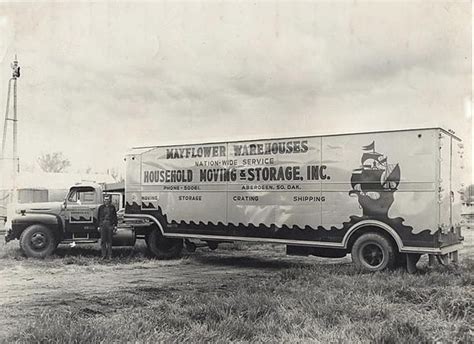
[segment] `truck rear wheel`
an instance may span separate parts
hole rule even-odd
[[[28,257],[37,258],[44,258],[51,255],[56,248],[58,243],[52,231],[48,227],[39,224],[35,224],[28,227],[23,231],[20,237],[20,246],[22,250]]]
[[[359,237],[354,244],[351,251],[352,259],[358,268],[372,272],[381,271],[387,268],[391,268],[394,266],[396,258],[396,253],[394,248],[390,241],[385,237],[376,233],[366,233]]]
[[[178,258],[181,254],[183,247],[183,239],[166,238],[162,235],[161,231],[156,227],[146,238],[147,245],[149,249],[157,258],[162,259]]]

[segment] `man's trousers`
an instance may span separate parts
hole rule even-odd
[[[109,259],[111,258],[112,254],[112,244],[113,226],[110,224],[105,222],[100,225],[101,231],[101,248],[102,258]]]

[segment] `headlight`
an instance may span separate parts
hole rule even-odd
[[[11,219],[7,218],[7,220],[4,224],[4,229],[7,233],[11,231],[12,229],[12,223]]]

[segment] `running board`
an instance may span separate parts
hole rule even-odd
[[[71,243],[80,244],[87,244],[96,243],[100,240],[98,239],[80,239],[74,240],[68,239],[60,242],[60,244],[73,244]]]
[[[73,244],[71,243],[78,244],[85,244],[96,243],[100,240],[97,238],[90,238],[89,234],[88,234],[85,236],[76,237],[73,232],[72,237],[72,239],[66,239],[62,241],[61,240],[61,244]]]

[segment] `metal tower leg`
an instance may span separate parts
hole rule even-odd
[[[5,117],[4,121],[3,136],[2,145],[1,158],[2,160],[1,162],[2,164],[5,157],[6,138],[9,116],[10,103],[11,91],[11,84],[14,79],[10,78],[8,85],[7,99],[6,104]]]

